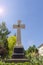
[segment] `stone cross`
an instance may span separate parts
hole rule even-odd
[[[16,46],[19,46],[17,47],[22,46],[21,41],[21,30],[19,29],[23,28],[24,30],[25,26],[23,23],[22,25],[20,20],[18,20],[18,25],[12,25],[14,26],[12,27],[17,29],[17,35]]]

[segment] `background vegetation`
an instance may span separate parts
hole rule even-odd
[[[10,32],[11,33],[6,26],[6,25],[3,21],[0,25],[0,65],[43,65],[43,56],[40,56],[38,52],[38,50],[35,45],[31,46],[26,50],[25,51],[25,56],[28,57],[29,61],[30,59],[30,62],[20,63],[6,63],[1,61],[4,59],[6,59],[11,58],[13,51],[13,49],[16,43],[16,35],[9,36]]]

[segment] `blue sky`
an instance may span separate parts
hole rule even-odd
[[[43,0],[0,0],[0,7],[3,7],[5,10],[4,15],[1,15],[0,18],[0,23],[3,21],[5,21],[9,30],[11,31],[11,34],[9,35],[14,35],[16,32],[17,31],[13,29],[13,24],[17,24],[17,21],[20,20],[21,20],[24,25],[25,23],[25,29],[20,31],[23,33],[21,34],[22,38],[22,43],[25,49],[27,49],[29,46],[34,44],[35,45],[38,47],[39,45],[43,43]]]

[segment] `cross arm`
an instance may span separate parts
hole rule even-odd
[[[13,25],[13,28],[18,28],[18,26],[17,25]]]
[[[19,26],[22,28],[25,28],[25,24],[23,24]]]

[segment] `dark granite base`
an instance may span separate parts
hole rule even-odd
[[[24,48],[22,47],[15,47],[14,50],[15,53],[24,53]]]
[[[15,47],[14,50],[14,52],[12,56],[13,59],[20,58],[25,58],[24,49],[23,47],[19,48],[21,47]]]

